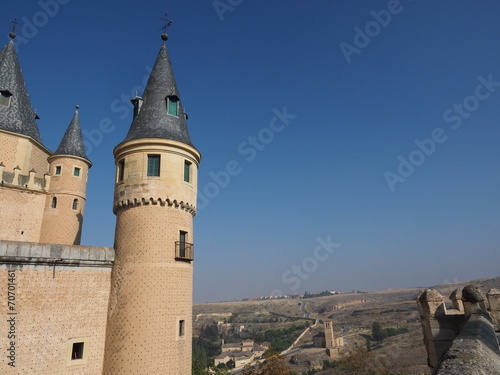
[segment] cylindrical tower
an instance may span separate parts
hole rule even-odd
[[[126,139],[114,149],[114,156],[117,169],[114,202],[114,211],[117,217],[115,240],[116,259],[112,274],[112,283],[106,337],[106,344],[103,375],[116,375],[191,374],[192,340],[192,289],[194,252],[193,237],[193,217],[196,211],[197,172],[201,156],[191,143],[187,130],[186,117],[182,108],[165,44],[163,44],[143,95],[143,104],[137,111]]]
[[[77,109],[56,153],[48,158],[50,169],[51,180],[45,204],[45,209],[40,238],[40,242],[62,244],[79,245],[80,243],[86,197],[86,189],[89,169],[92,165],[86,155],[81,131],[77,105]]]

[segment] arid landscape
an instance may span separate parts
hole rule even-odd
[[[312,326],[298,342],[289,347],[285,338],[279,343],[283,346],[275,349],[291,351],[286,360],[287,365],[298,374],[311,373],[314,369],[321,370],[324,361],[334,361],[340,358],[328,358],[324,349],[313,347],[313,335],[323,331],[323,320],[331,319],[334,325],[335,335],[343,337],[345,346],[341,349],[341,356],[359,348],[370,351],[369,355],[379,360],[383,360],[391,371],[410,375],[429,374],[419,314],[415,300],[420,288],[410,288],[351,293],[304,299],[290,299],[255,301],[246,301],[200,304],[194,306],[194,342],[208,335],[214,344],[218,342],[219,348],[223,337],[227,343],[245,339],[256,340],[265,337],[266,332],[293,336],[292,342],[304,331],[306,326]],[[500,288],[500,277],[487,279],[431,286],[447,297],[456,289],[472,283],[478,285],[485,294],[492,287]],[[379,322],[382,329],[391,328],[403,332],[379,341],[372,339],[373,322]],[[336,368],[317,372],[317,374],[341,374]],[[214,354],[220,354],[220,350]]]

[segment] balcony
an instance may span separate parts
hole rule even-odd
[[[190,243],[178,241],[176,241],[175,244],[175,259],[178,260],[190,261],[194,260],[194,245]]]

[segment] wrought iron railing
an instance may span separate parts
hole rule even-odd
[[[194,260],[194,245],[191,243],[176,241],[175,246],[175,259],[180,260],[186,260],[190,261]]]

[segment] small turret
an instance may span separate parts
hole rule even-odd
[[[79,119],[78,106],[76,106],[76,111],[60,144],[55,154],[49,157],[51,181],[46,201],[45,211],[40,242],[51,243],[79,245],[80,241],[86,197],[86,188],[88,176],[88,171],[92,164],[88,159],[85,150]]]

